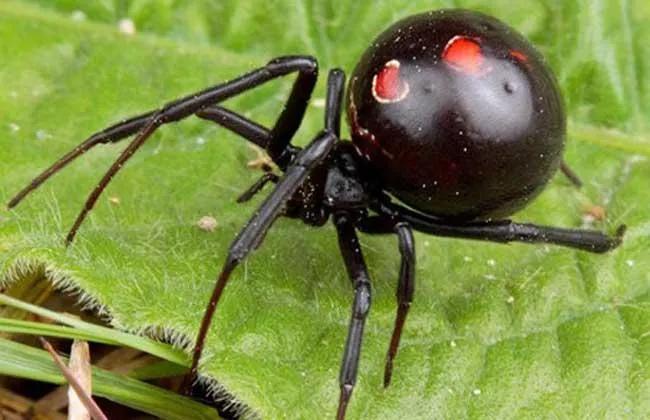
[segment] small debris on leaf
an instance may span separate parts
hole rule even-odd
[[[596,205],[587,205],[583,210],[583,219],[585,223],[592,223],[596,221],[601,221],[605,220],[606,216],[606,211],[604,207]]]
[[[214,217],[210,216],[204,216],[197,222],[197,226],[202,230],[208,232],[213,232],[218,226],[217,220]]]
[[[36,132],[36,138],[41,141],[43,141],[52,138],[52,135],[50,134],[46,131],[41,129]]]
[[[120,32],[126,35],[133,35],[136,33],[136,29],[135,24],[132,19],[127,18],[125,18],[118,21],[118,28]]]
[[[78,22],[85,21],[87,17],[85,13],[83,11],[79,10],[74,10],[71,14],[71,19],[74,21]]]
[[[250,148],[256,153],[256,157],[247,163],[247,167],[251,169],[260,169],[266,172],[271,172],[274,168],[274,164],[270,157],[266,153],[265,151],[258,147],[250,144]]]
[[[326,102],[325,98],[316,98],[312,100],[311,104],[314,108],[318,108],[321,109],[325,108]]]
[[[109,203],[113,205],[118,206],[122,203],[121,202],[119,198],[120,197],[112,196],[108,198]]]

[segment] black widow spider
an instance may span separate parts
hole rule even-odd
[[[356,381],[364,326],[371,302],[371,284],[356,232],[397,235],[401,260],[397,291],[397,313],[385,365],[384,385],[388,387],[404,324],[414,295],[415,249],[412,230],[443,236],[501,242],[513,241],[550,243],[597,253],[607,252],[621,244],[624,226],[612,238],[600,232],[515,223],[502,218],[516,212],[538,194],[560,166],[575,184],[579,181],[562,161],[566,127],[562,100],[555,80],[540,54],[517,32],[492,17],[464,10],[443,10],[404,18],[381,34],[364,54],[353,73],[347,95],[347,111],[352,141],[340,141],[340,120],[345,80],[343,70],[330,70],[327,85],[324,128],[303,150],[290,143],[301,123],[317,79],[317,60],[308,56],[285,56],[228,82],[205,89],[109,127],[91,136],[38,176],[9,202],[11,208],[56,172],[97,144],[117,142],[131,135],[136,135],[92,192],[65,240],[70,243],[106,185],[128,160],[160,126],[192,116],[213,121],[266,150],[271,159],[285,173],[280,177],[269,171],[237,199],[240,203],[248,200],[270,182],[276,185],[232,243],[201,323],[186,386],[196,376],[205,338],[218,302],[233,270],[260,244],[275,220],[281,216],[299,219],[311,226],[322,226],[331,218],[337,231],[340,250],[354,290],[352,313],[340,371],[340,395],[337,418],[343,419]],[[220,102],[289,73],[298,73],[291,94],[271,130],[221,106]]]

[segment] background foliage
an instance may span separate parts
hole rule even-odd
[[[393,385],[386,391],[381,386],[384,357],[394,315],[394,292],[398,263],[395,239],[362,237],[374,280],[374,297],[362,357],[359,382],[350,409],[350,418],[432,418],[650,418],[650,207],[648,203],[650,140],[650,4],[644,0],[504,1],[310,1],[68,0],[13,0],[0,3],[0,201],[4,202],[34,175],[89,134],[110,123],[186,93],[231,78],[280,54],[310,53],[319,58],[322,69],[340,66],[348,71],[377,32],[404,15],[439,7],[466,7],[496,15],[527,35],[547,56],[560,81],[572,121],[567,159],[587,182],[580,192],[558,177],[535,203],[515,219],[564,226],[581,226],[585,205],[604,205],[608,218],[594,227],[607,230],[623,221],[631,227],[622,248],[603,257],[559,248],[486,244],[418,235],[418,280],[416,298],[397,362]],[[227,246],[259,201],[239,207],[233,198],[259,175],[245,166],[255,155],[241,140],[205,122],[190,120],[160,130],[113,182],[69,251],[61,241],[86,195],[123,146],[99,147],[56,177],[15,211],[0,213],[0,272],[5,282],[17,280],[44,265],[50,278],[84,291],[84,296],[108,309],[117,328],[163,332],[173,338],[194,335]],[[337,375],[352,296],[331,229],[309,229],[293,221],[279,221],[262,248],[235,275],[218,310],[203,369],[255,413],[268,418],[306,418],[334,412],[338,395]],[[291,81],[282,81],[228,103],[259,121],[270,124],[288,91]],[[322,109],[315,102],[296,142],[303,143],[320,127]],[[215,215],[221,226],[211,235],[193,226],[202,215]],[[119,20],[132,18],[139,34],[132,38],[118,32]],[[321,80],[315,98],[324,96]]]

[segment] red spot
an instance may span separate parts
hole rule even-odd
[[[408,84],[400,79],[400,63],[396,60],[391,60],[385,64],[383,68],[374,76],[372,86],[372,93],[376,100],[383,103],[391,103],[400,101],[405,98],[409,90]]]
[[[527,64],[528,62],[528,57],[523,53],[519,51],[515,50],[511,50],[510,53],[511,56],[516,60],[521,63]]]
[[[354,100],[354,84],[357,78],[354,78],[349,93],[349,114],[352,133],[352,139],[353,145],[359,154],[369,161],[371,161],[377,150],[380,150],[383,155],[391,159],[395,158],[392,154],[385,150],[377,140],[371,131],[361,126],[359,121],[358,112]]]
[[[480,72],[485,59],[479,43],[477,39],[463,36],[456,36],[450,40],[446,46],[442,55],[443,60],[454,67],[464,72],[471,74],[476,74]]]

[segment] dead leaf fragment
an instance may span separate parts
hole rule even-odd
[[[210,216],[204,216],[197,222],[197,226],[202,230],[208,232],[212,232],[218,227],[218,223],[216,219],[214,217]]]

